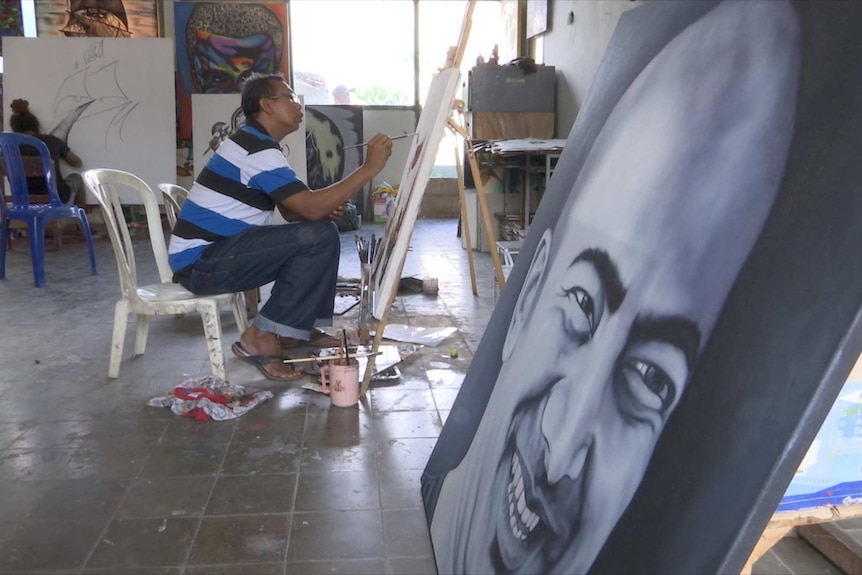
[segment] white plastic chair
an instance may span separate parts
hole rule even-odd
[[[189,193],[187,189],[178,185],[166,183],[160,183],[158,186],[162,193],[166,214],[171,230],[175,227],[180,209],[187,198]],[[260,292],[259,288],[255,288],[239,293],[240,297],[244,298],[244,303],[247,319],[251,319],[257,316],[260,299]]]
[[[159,183],[158,188],[162,191],[164,201],[165,211],[171,230],[175,226],[179,212],[184,202],[188,195],[188,190],[181,186],[167,183]]]
[[[213,375],[226,380],[221,338],[220,309],[231,305],[240,331],[247,329],[247,320],[243,304],[235,293],[212,296],[197,296],[173,282],[156,194],[143,180],[127,172],[111,169],[90,169],[83,174],[85,184],[98,200],[115,254],[119,273],[122,296],[115,306],[112,346],[108,374],[110,378],[118,377],[129,313],[137,313],[137,323],[134,356],[144,354],[151,316],[170,314],[176,315],[195,312],[201,314]],[[151,242],[160,278],[160,283],[139,286],[132,240],[123,212],[118,192],[120,188],[130,188],[139,193],[145,209]]]

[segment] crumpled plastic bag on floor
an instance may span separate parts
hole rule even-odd
[[[273,397],[273,392],[265,391],[247,392],[242,386],[234,385],[214,376],[204,376],[186,380],[165,395],[148,400],[146,405],[156,407],[169,407],[173,413],[193,418],[200,421],[213,420],[221,421],[238,418],[260,404]]]

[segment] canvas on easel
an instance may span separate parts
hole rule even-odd
[[[374,259],[371,274],[371,284],[373,292],[372,316],[377,319],[382,319],[397,291],[401,272],[408,249],[413,228],[420,209],[420,205],[447,122],[453,107],[460,76],[458,68],[447,68],[435,74],[413,138],[407,161],[401,179],[394,209],[387,223],[379,250]]]

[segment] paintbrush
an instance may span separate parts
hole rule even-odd
[[[350,360],[348,343],[347,338],[346,330],[345,328],[342,332],[343,336],[343,342],[344,346],[345,358],[346,360],[345,365],[350,365]]]
[[[419,133],[413,133],[411,134],[406,134],[390,137],[391,140],[396,140],[415,136]],[[367,146],[369,142],[364,142],[366,143],[357,144],[343,147],[344,150],[349,149]]]
[[[289,359],[283,359],[282,363],[286,364],[316,361],[321,362],[339,359],[343,356],[339,353],[338,355],[320,356],[312,356],[303,358]],[[365,358],[373,356],[382,355],[382,350],[375,353],[358,353],[354,354],[353,358]]]

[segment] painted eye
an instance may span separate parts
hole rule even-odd
[[[576,286],[566,292],[570,299],[573,299],[575,304],[581,309],[588,325],[588,330],[591,335],[595,333],[595,304],[593,299],[581,286]]]
[[[664,373],[661,369],[649,363],[636,359],[632,359],[627,362],[627,368],[637,373],[645,388],[654,394],[660,400],[662,409],[666,408],[671,391],[673,385],[668,375]]]
[[[203,71],[201,75],[206,85],[210,87],[216,87],[228,82],[229,78],[226,74],[220,71]]]
[[[629,344],[619,359],[614,374],[615,391],[621,411],[636,421],[658,425],[670,414],[688,378],[688,368],[685,356],[677,346],[660,341]]]
[[[595,334],[601,322],[605,306],[605,296],[602,284],[595,267],[588,262],[578,261],[569,268],[562,279],[561,292],[564,304],[562,308],[564,318],[564,328],[576,345],[582,345],[588,342]]]

